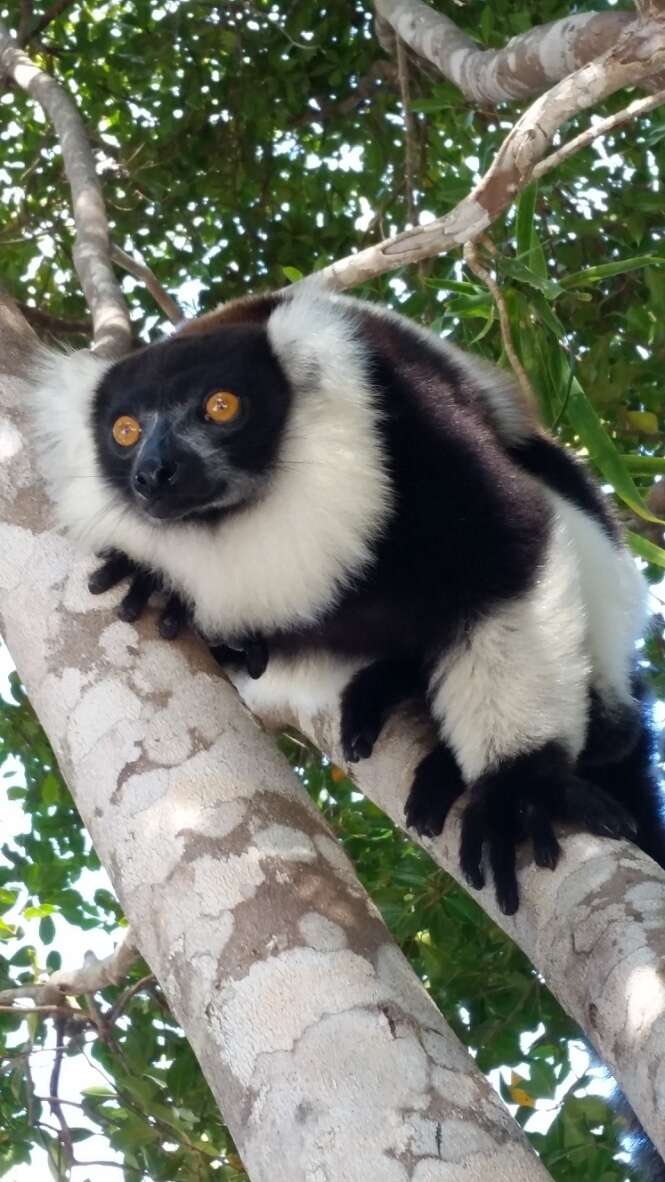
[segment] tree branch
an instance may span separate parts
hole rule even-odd
[[[342,289],[366,282],[389,271],[447,251],[478,237],[504,212],[533,177],[535,167],[544,155],[554,135],[568,120],[626,86],[632,85],[650,75],[665,70],[665,25],[661,20],[641,24],[631,23],[612,49],[567,77],[535,101],[517,121],[500,148],[489,170],[467,196],[453,210],[432,222],[406,231],[329,265],[319,273],[335,288]]]
[[[56,316],[21,301],[16,301],[17,307],[28,322],[36,329],[48,332],[55,336],[64,335],[81,335],[89,337],[92,330],[92,321],[69,319]]]
[[[110,243],[105,209],[93,157],[82,120],[74,103],[63,87],[36,65],[31,60],[10,36],[4,23],[0,21],[0,72],[11,78],[40,105],[53,124],[61,146],[65,171],[71,188],[76,234],[73,257],[87,303],[92,313],[95,349],[101,353],[113,355],[127,352],[131,343],[131,333],[127,309],[110,264]]]
[[[143,283],[169,321],[174,325],[181,323],[185,318],[182,311],[176,302],[163,287],[150,267],[143,261],[134,258],[115,245],[111,245],[110,257],[112,261]]]
[[[44,13],[34,24],[28,25],[23,39],[17,38],[19,45],[23,46],[27,42],[37,37],[72,4],[73,0],[54,0]]]
[[[647,97],[633,101],[620,111],[603,119],[599,119],[584,131],[536,164],[532,172],[532,179],[538,179],[592,143],[595,139],[607,134],[660,106],[665,102],[665,89],[661,89]]]
[[[116,985],[125,979],[129,971],[139,958],[139,953],[134,942],[131,930],[128,928],[112,953],[103,959],[98,959],[92,951],[85,954],[83,966],[73,969],[61,969],[51,975],[48,981],[49,986],[69,996],[73,996],[96,992],[110,985]]]
[[[398,38],[396,48],[399,84],[404,123],[404,173],[406,218],[407,224],[416,225],[416,212],[414,198],[415,157],[414,145],[415,133],[414,116],[410,106],[409,79],[409,68],[407,54],[403,43]]]
[[[540,404],[526,371],[514,347],[510,318],[503,294],[497,281],[483,265],[475,243],[467,243],[464,248],[464,258],[471,271],[484,283],[493,298],[499,317],[500,328],[504,351],[515,376],[527,406],[539,421],[540,419]],[[483,242],[495,253],[494,244],[483,236]]]
[[[631,13],[609,12],[576,14],[532,29],[511,39],[502,50],[483,50],[448,17],[434,10],[422,0],[375,0],[379,38],[385,49],[396,37],[405,42],[413,52],[433,65],[469,99],[478,104],[495,104],[536,95],[614,46],[621,33],[635,20]]]

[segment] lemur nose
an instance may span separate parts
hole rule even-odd
[[[174,462],[165,464],[165,463],[146,462],[140,466],[134,474],[133,479],[134,488],[141,496],[149,496],[162,491],[175,483],[178,469],[178,464]]]

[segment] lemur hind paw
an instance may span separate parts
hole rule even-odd
[[[463,792],[465,786],[459,766],[452,751],[441,741],[418,765],[405,806],[405,814],[407,826],[414,829],[420,836],[434,837],[440,834],[451,807]]]
[[[536,865],[554,870],[560,857],[560,846],[554,831],[554,822],[560,821],[578,825],[594,835],[632,839],[636,832],[636,821],[619,803],[601,789],[577,776],[566,753],[559,744],[552,742],[536,751],[505,762],[479,779],[471,790],[470,799],[463,813],[460,858],[462,871],[471,886],[479,890],[486,884],[482,862],[483,848],[487,847],[498,904],[503,914],[514,914],[520,905],[516,869],[516,850],[523,841],[531,841]]]

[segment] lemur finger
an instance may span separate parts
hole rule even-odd
[[[129,590],[120,603],[118,609],[118,617],[124,621],[132,623],[140,617],[145,609],[153,592],[159,588],[159,578],[149,573],[137,573],[132,580]]]
[[[616,800],[596,785],[571,777],[564,786],[563,799],[564,814],[567,820],[581,825],[594,835],[633,840],[637,834],[638,826],[636,819]]]
[[[224,669],[228,666],[235,667],[241,665],[243,653],[224,644],[216,644],[214,645],[209,645],[209,651],[218,665]]]
[[[434,837],[441,833],[451,807],[464,790],[464,784],[458,764],[451,750],[443,743],[439,743],[429,754],[422,759],[416,770],[410,791],[404,808],[407,826],[413,829],[422,836]]]
[[[93,594],[101,594],[111,589],[136,570],[135,564],[123,553],[116,551],[109,551],[105,560],[90,576],[88,582],[88,589]]]
[[[181,631],[188,619],[189,613],[187,606],[177,595],[173,594],[168,597],[166,604],[159,615],[158,624],[158,630],[161,637],[167,640],[173,640]]]
[[[502,832],[492,832],[489,841],[489,858],[492,871],[497,901],[502,912],[507,915],[513,915],[519,907],[519,892],[516,871],[516,838],[508,823]]]
[[[554,870],[558,863],[561,850],[553,828],[551,820],[546,811],[540,803],[534,803],[530,807],[524,820],[525,828],[532,841],[535,862],[539,867]]]
[[[485,805],[480,801],[472,801],[465,809],[462,820],[462,831],[460,847],[460,865],[465,878],[473,888],[479,890],[485,886],[485,877],[482,865],[482,858],[483,846],[487,831],[487,815]]]
[[[259,679],[265,671],[268,663],[268,647],[265,641],[262,637],[252,637],[246,644],[244,649],[245,661],[248,674],[253,679]]]

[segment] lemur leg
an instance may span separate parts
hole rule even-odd
[[[555,497],[553,501],[556,512],[564,523],[575,549],[583,595],[587,610],[587,643],[591,660],[591,707],[585,745],[578,764],[581,774],[608,793],[633,815],[637,824],[636,844],[665,867],[665,802],[655,761],[652,721],[643,686],[635,673],[635,642],[643,633],[647,616],[647,586],[630,553],[607,536],[597,522],[567,502]]]
[[[482,853],[487,844],[499,904],[506,914],[517,909],[516,848],[523,840],[531,838],[537,865],[554,866],[560,851],[552,823],[557,820],[576,821],[591,831],[611,836],[632,836],[635,826],[625,809],[597,786],[584,782],[575,772],[575,763],[583,745],[587,725],[589,668],[585,650],[585,616],[574,553],[562,522],[554,521],[546,559],[531,587],[519,599],[493,609],[471,626],[435,667],[430,682],[430,704],[442,736],[455,753],[464,781],[472,786],[462,825],[461,864],[468,881],[475,887],[483,886]],[[418,815],[418,830],[430,832],[441,828],[443,808],[432,787],[429,813],[422,800]]]
[[[424,696],[426,685],[421,666],[418,662],[408,659],[397,660],[387,659],[377,661],[359,670],[351,679],[341,694],[341,741],[345,759],[351,763],[368,758],[388,716],[402,701],[419,694]]]

